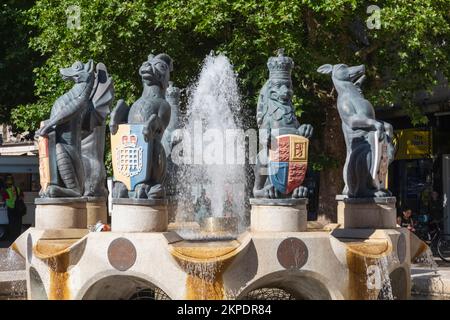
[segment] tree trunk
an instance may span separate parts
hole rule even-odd
[[[319,199],[318,216],[318,220],[324,223],[333,222],[337,222],[337,204],[335,198],[337,194],[341,194],[344,186],[342,173],[346,155],[346,148],[341,126],[341,122],[336,105],[336,100],[334,99],[326,106],[325,115],[325,125],[321,139],[323,152],[328,156],[336,160],[337,162],[337,167],[325,168],[320,174]]]

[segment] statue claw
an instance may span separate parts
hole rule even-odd
[[[392,195],[390,191],[385,189],[381,189],[379,190],[378,190],[374,193],[374,197],[388,197]]]
[[[137,199],[146,199],[147,197],[147,193],[150,188],[148,185],[142,183],[142,184],[137,185],[135,188],[134,198]]]
[[[307,198],[308,192],[308,188],[303,186],[301,186],[299,187],[294,189],[293,193],[292,194],[292,198]]]
[[[164,198],[165,194],[165,191],[162,185],[161,184],[157,184],[157,185],[152,186],[147,194],[148,198],[151,199],[157,199]]]
[[[265,198],[269,198],[271,199],[280,197],[279,196],[278,191],[273,185],[269,185],[265,187],[264,188],[264,194]]]
[[[299,135],[309,139],[312,135],[313,133],[313,129],[312,125],[308,124],[302,124],[298,129],[298,133]]]
[[[48,129],[47,131],[46,127],[43,127],[39,129],[35,132],[35,137],[36,139],[40,137],[46,137],[48,134]]]

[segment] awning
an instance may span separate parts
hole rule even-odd
[[[37,154],[32,156],[0,156],[0,174],[3,173],[39,173],[39,163]]]

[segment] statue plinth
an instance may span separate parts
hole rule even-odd
[[[396,228],[396,197],[351,198],[337,194],[336,199],[338,202],[337,210],[338,222],[343,228],[363,228],[386,229],[392,229]]]
[[[295,232],[306,231],[307,225],[307,210],[306,206],[308,202],[307,198],[268,199],[265,198],[253,198],[249,200],[252,207],[251,212],[251,231],[256,232]]]
[[[35,227],[38,229],[86,229],[87,225],[87,212],[86,205],[87,199],[82,197],[78,198],[39,198],[35,199],[36,210],[35,213]]]
[[[167,231],[168,223],[168,203],[167,199],[140,199],[120,198],[112,200],[113,208],[111,226],[112,231],[117,232],[163,232]]]
[[[86,207],[87,211],[87,226],[94,225],[100,220],[103,224],[108,224],[108,218],[107,201],[106,197],[87,197]]]

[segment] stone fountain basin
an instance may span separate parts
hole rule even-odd
[[[86,229],[62,229],[60,230],[46,230],[39,239],[33,247],[33,251],[34,255],[40,259],[44,260],[59,256],[67,253],[83,238],[90,232]]]
[[[170,244],[170,253],[179,261],[185,263],[220,263],[227,262],[246,249],[251,239],[250,235],[247,233],[243,233],[238,239],[209,241],[207,240],[185,240]]]

